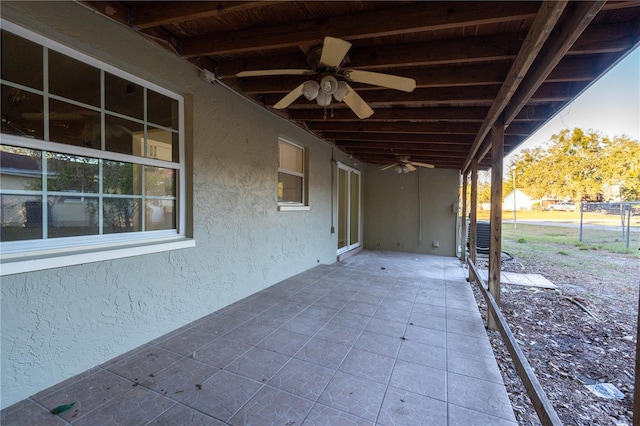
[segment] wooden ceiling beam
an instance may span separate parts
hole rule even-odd
[[[362,119],[360,123],[344,122],[333,122],[327,121],[306,123],[311,131],[352,131],[382,133],[411,133],[418,134],[422,133],[465,134],[476,134],[479,127],[478,123],[450,123],[446,122],[432,123],[392,122],[372,122]]]
[[[559,20],[568,2],[569,1],[547,1],[543,2],[520,50],[510,69],[508,74],[478,133],[465,163],[470,162],[475,155],[487,135],[492,128],[515,93],[556,24]]]
[[[451,87],[458,87],[501,84],[507,74],[509,65],[505,63],[493,63],[491,64],[483,64],[456,66],[442,66],[426,69],[392,72],[396,75],[416,79],[416,88]],[[546,82],[592,81],[598,74],[593,65],[593,56],[565,57],[552,72]],[[308,76],[270,76],[272,77],[248,78],[239,79],[243,92],[250,95],[276,93],[286,94],[293,88],[312,78]],[[385,90],[377,86],[355,83],[350,84],[357,91],[378,90]],[[608,53],[603,55],[608,57],[612,54]]]
[[[422,156],[434,158],[437,157],[442,159],[447,158],[457,159],[458,160],[463,159],[466,152],[459,153],[447,150],[431,151],[406,149],[402,148],[394,149],[371,149],[365,148],[359,149],[355,148],[345,147],[343,151],[354,156],[367,155],[397,155]]]
[[[381,108],[375,111],[374,115],[367,119],[367,121],[413,121],[426,122],[449,121],[460,121],[481,122],[486,114],[487,108],[481,107],[462,107],[458,108],[448,107],[442,108],[388,108],[390,109]],[[290,110],[290,118],[294,120],[311,121],[361,121],[348,109],[335,109],[329,113],[326,119],[316,110],[307,109],[303,110]]]
[[[501,84],[508,70],[509,65],[505,63],[494,63],[491,64],[437,67],[425,69],[389,72],[394,75],[415,79],[417,88],[461,86],[469,86]],[[272,93],[287,93],[294,87],[312,78],[308,76],[271,76],[273,77],[243,78],[241,85],[245,93],[249,94]],[[366,84],[350,83],[355,90],[381,90],[381,87]]]
[[[353,150],[365,150],[370,149],[375,150],[394,150],[398,151],[407,150],[434,152],[436,153],[444,150],[450,152],[454,152],[464,156],[468,151],[468,147],[460,145],[440,144],[422,144],[410,143],[406,144],[398,143],[391,143],[379,142],[377,143],[369,142],[367,143],[336,144],[337,147]]]
[[[417,89],[410,93],[387,89],[383,90],[367,91],[359,95],[374,108],[376,104],[385,105],[411,105],[411,104],[444,106],[448,104],[462,105],[463,104],[477,104],[481,105],[493,101],[499,89],[500,85],[487,85],[483,86],[432,88]],[[318,107],[316,102],[308,101],[302,97],[288,107],[294,109],[299,106],[305,108],[314,108]],[[263,96],[263,102],[268,106],[274,106],[283,96],[275,94],[268,94]]]
[[[362,48],[355,46],[349,51],[350,63],[345,66],[366,70],[382,70],[406,66],[434,66],[452,64],[475,64],[479,62],[489,62],[513,60],[518,52],[527,33],[512,33],[448,40],[430,41],[405,45],[392,45]],[[629,49],[637,38],[637,34],[640,23],[631,22],[623,25],[602,24],[587,29],[570,50],[567,55],[580,55],[624,51]],[[308,68],[305,55],[296,50],[295,55],[279,55],[248,58],[240,60],[230,59],[221,60],[219,64],[219,73],[221,78],[232,78],[240,71],[264,69],[299,68]]]
[[[342,142],[348,143],[353,142],[368,142],[375,141],[407,143],[444,143],[452,145],[460,144],[461,145],[470,146],[473,141],[473,135],[451,134],[383,134],[367,133],[352,131],[343,132],[327,131],[321,132],[322,138],[332,141],[336,141],[336,145]]]
[[[475,135],[480,127],[479,123],[472,123],[462,122],[458,123],[442,122],[433,123],[429,122],[423,123],[419,122],[372,122],[364,120],[358,123],[354,122],[335,122],[327,121],[307,123],[309,130],[316,132],[351,132],[374,133],[409,134],[441,134],[464,135]],[[507,128],[506,133],[510,135],[529,135],[532,127],[541,124],[540,122],[524,122],[522,123],[513,123]]]
[[[351,40],[412,33],[418,31],[437,30],[528,19],[534,16],[538,7],[537,2],[468,2],[462,3],[438,2],[420,2],[384,10],[373,10],[350,15],[337,16],[325,19],[311,20],[282,24],[270,27],[264,27],[228,32],[184,40],[184,55],[189,56],[224,55],[321,43],[326,35]]]
[[[508,126],[521,110],[541,89],[545,80],[562,59],[604,5],[606,1],[595,1],[593,2],[578,2],[572,3],[563,20],[559,23],[558,27],[550,36],[543,51],[537,56],[529,71],[508,104],[501,113],[503,123]],[[463,168],[465,171],[469,166],[476,153],[481,160],[490,150],[490,144],[483,139],[477,140],[474,147],[465,161]],[[581,91],[573,91],[569,96],[570,100]],[[589,84],[585,82],[583,88]]]
[[[491,106],[499,90],[499,85],[486,85],[484,86],[456,87],[415,89],[412,93],[408,93],[392,90],[380,90],[359,92],[361,96],[372,108],[389,106],[412,107],[436,107]],[[532,102],[550,102],[569,101],[575,94],[576,85],[585,85],[583,81],[573,83],[548,83],[539,88],[532,97]],[[310,109],[320,111],[324,109],[314,101],[309,101],[302,97],[289,106],[289,110],[302,109]],[[266,106],[273,106],[284,96],[280,94],[266,94],[259,97]],[[332,104],[334,109],[345,109],[348,107],[342,103],[335,102]]]
[[[504,122],[507,126],[526,104],[543,85],[545,80],[562,59],[568,51],[606,2],[601,0],[592,2],[576,2],[571,4],[572,8],[566,15],[567,19],[562,21],[557,31],[552,34],[545,48],[536,59],[529,72],[509,104],[504,111]]]
[[[527,34],[519,33],[513,33],[506,37],[502,35],[494,35],[447,40],[430,41],[400,45],[391,45],[362,48],[354,46],[348,51],[349,62],[344,68],[352,67],[364,70],[380,70],[406,66],[434,66],[450,64],[471,64],[479,62],[502,61],[513,60],[520,46],[522,38]],[[240,71],[261,69],[308,68],[305,55],[299,52],[294,55],[279,55],[267,57],[257,57],[240,60],[229,59],[220,61],[220,75],[224,78],[234,77]]]
[[[162,4],[141,2],[132,6],[132,20],[131,25],[140,29],[143,29],[165,25],[178,24],[182,22],[208,18],[232,13],[249,11],[255,9],[264,7],[279,2],[263,0],[265,1],[186,1],[163,2]]]

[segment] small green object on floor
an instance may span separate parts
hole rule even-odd
[[[51,413],[55,415],[58,415],[63,413],[71,409],[75,404],[75,402],[74,402],[70,404],[62,405],[58,406],[51,410]]]

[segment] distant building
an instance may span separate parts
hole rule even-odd
[[[503,203],[503,211],[514,211],[514,196],[515,198],[515,207],[517,211],[524,210],[530,210],[534,202],[528,195],[518,189],[516,189],[504,198]]]

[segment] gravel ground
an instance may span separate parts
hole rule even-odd
[[[533,289],[519,286],[503,285],[501,295],[501,309],[515,337],[562,422],[567,425],[632,425],[638,297],[638,285],[640,277],[640,262],[635,258],[621,254],[588,251],[577,255],[588,257],[579,261],[589,263],[588,256],[594,256],[593,263],[603,262],[610,267],[604,272],[601,267],[568,268],[543,258],[522,259],[516,257],[513,261],[503,262],[502,270],[525,273],[539,273],[557,285],[559,290]],[[488,331],[519,425],[536,425],[540,423],[521,382],[509,354],[498,332]],[[606,399],[591,393],[586,384],[610,383],[624,395],[621,399]],[[479,289],[474,284],[474,293],[486,321],[486,304]],[[478,260],[478,267],[486,267],[486,263]]]

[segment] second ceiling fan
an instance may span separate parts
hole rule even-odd
[[[329,106],[333,98],[339,102],[345,102],[354,113],[361,119],[369,118],[374,111],[357,93],[346,81],[369,84],[412,93],[416,86],[415,79],[375,72],[356,70],[346,70],[339,74],[340,69],[352,44],[342,39],[326,36],[323,45],[310,49],[307,55],[307,62],[311,69],[273,69],[267,70],[245,71],[238,73],[236,77],[253,77],[283,75],[318,75],[317,79],[307,81],[299,85],[274,105],[275,109],[285,109],[302,95],[309,100],[316,100],[320,106]],[[345,81],[339,80],[335,77],[342,77]]]

